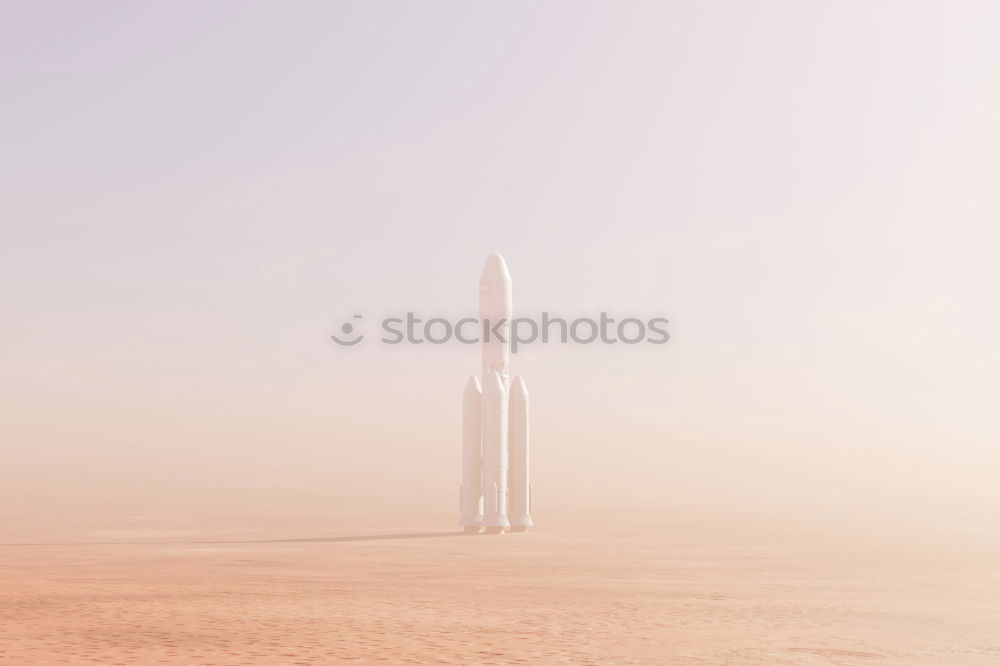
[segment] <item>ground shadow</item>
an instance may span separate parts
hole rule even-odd
[[[405,539],[416,539],[463,536],[475,536],[475,534],[468,534],[463,531],[404,533],[330,537],[301,538],[291,539],[277,539],[246,541],[212,542],[208,543],[287,543],[326,543]]]
[[[0,543],[0,547],[5,546],[72,546],[125,545],[217,545],[303,543],[331,543],[410,539],[417,539],[464,536],[476,536],[476,533],[467,533],[463,531],[442,532],[403,533],[345,536],[302,538],[212,541],[129,541],[107,542],[60,542],[38,543]]]

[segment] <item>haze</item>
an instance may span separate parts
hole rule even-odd
[[[358,312],[371,331],[379,317],[407,312],[456,317],[475,313],[477,274],[490,251],[503,252],[513,276],[516,315],[667,316],[672,340],[664,346],[527,346],[513,358],[514,370],[531,379],[536,512],[696,506],[723,510],[892,517],[939,528],[998,510],[996,307],[1000,86],[995,3],[313,3],[100,3],[7,3],[0,21],[0,66],[2,382],[0,493],[9,525],[29,526],[71,509],[86,526],[122,509],[210,511],[219,506],[271,506],[457,512],[461,394],[479,355],[474,345],[336,347],[327,336]]]

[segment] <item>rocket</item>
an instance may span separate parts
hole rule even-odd
[[[487,533],[501,533],[506,530],[523,531],[533,525],[531,518],[531,490],[528,469],[528,394],[523,378],[510,379],[510,324],[512,313],[512,293],[510,273],[502,256],[495,253],[488,257],[479,281],[479,305],[482,360],[481,381],[474,376],[467,381],[463,402],[462,483],[460,489],[460,524],[467,533],[475,533],[484,528]]]

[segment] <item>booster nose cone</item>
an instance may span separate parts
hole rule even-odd
[[[511,388],[510,397],[510,402],[517,402],[526,403],[528,400],[528,393],[525,382],[519,374],[514,380]]]
[[[469,378],[466,384],[464,392],[464,397],[467,402],[474,401],[477,405],[481,399],[482,393],[482,389],[479,380],[476,376],[472,375]]]

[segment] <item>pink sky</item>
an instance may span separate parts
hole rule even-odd
[[[945,512],[998,508],[996,300],[1000,154],[999,7],[994,3],[595,3],[275,4],[11,3],[0,12],[0,190],[0,368],[0,488],[23,506],[57,497],[129,496],[160,488],[327,493],[449,509],[458,491],[461,390],[479,362],[474,346],[337,348],[326,337],[356,311],[371,318],[408,311],[456,317],[476,312],[477,275],[488,252],[502,251],[511,269],[516,314],[668,316],[673,340],[666,346],[530,347],[513,358],[533,397],[534,472],[538,506],[654,505],[803,506],[852,511],[858,506]]]

